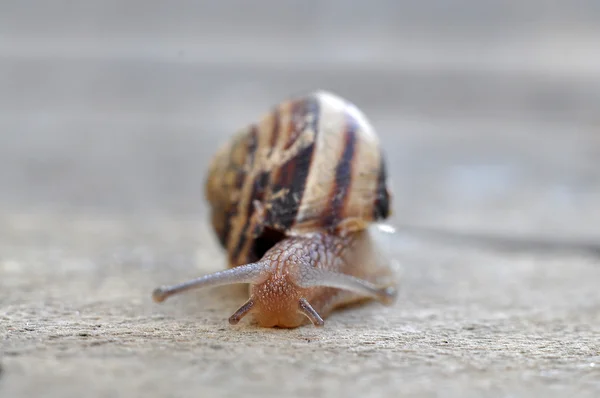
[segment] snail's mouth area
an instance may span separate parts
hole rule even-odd
[[[256,259],[257,260],[261,259],[265,254],[265,253],[279,242],[285,238],[285,234],[279,231],[266,227],[260,236],[256,238],[253,244],[252,248],[252,252]]]

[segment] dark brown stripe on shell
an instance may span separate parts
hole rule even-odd
[[[262,231],[262,227],[253,226],[253,231],[250,230],[254,208],[253,201],[258,198],[264,205],[264,197],[265,191],[270,183],[270,192],[273,196],[283,189],[287,192],[279,198],[271,201],[271,206],[265,215],[265,224],[283,232],[293,225],[305,187],[312,160],[315,142],[302,150],[295,156],[287,162],[279,167],[278,171],[272,170],[259,174],[254,182],[250,199],[246,210],[247,218],[232,254],[233,259],[238,260],[247,241],[251,236]],[[292,115],[288,129],[288,135],[299,137],[295,130],[299,127],[305,128],[305,126],[297,126],[296,121],[305,119],[307,112],[316,112],[313,119],[315,124],[313,131],[317,131],[319,105],[317,98],[311,97],[305,100],[294,103],[292,107]],[[279,114],[277,113],[275,128],[271,137],[271,141],[278,140],[281,128],[279,120]],[[248,254],[244,260],[248,259]]]
[[[253,124],[248,133],[247,138],[247,165],[251,167],[254,163],[257,150],[258,146],[258,139],[257,126]]]
[[[295,104],[290,127],[297,130],[291,132],[290,136],[298,139],[300,133],[304,131],[309,127],[315,133],[314,141],[286,163],[280,167],[279,172],[273,177],[271,194],[275,195],[282,190],[287,190],[282,196],[272,201],[272,206],[266,217],[268,225],[278,230],[283,231],[287,230],[295,223],[311,168],[317,139],[320,107],[319,99],[315,96],[311,96]],[[309,114],[313,114],[311,126],[307,126],[306,119]],[[295,142],[289,140],[285,143],[288,148]],[[301,124],[296,123],[301,120]]]
[[[313,131],[316,131],[316,125],[314,119],[318,117],[319,108],[318,103],[318,99],[314,97],[310,97],[305,99],[299,100],[293,103],[292,108],[290,124],[287,133],[287,139],[284,146],[284,150],[290,148],[298,138],[307,128],[308,116],[312,114],[314,115],[313,121]]]
[[[349,196],[351,186],[352,172],[355,157],[356,139],[356,131],[358,127],[353,119],[348,116],[347,126],[344,135],[344,149],[335,169],[335,177],[334,184],[329,196],[329,201],[322,218],[322,225],[325,227],[335,227],[342,217],[343,211]]]
[[[377,181],[377,185],[375,199],[373,209],[373,219],[376,220],[383,219],[387,218],[390,214],[390,198],[389,193],[387,187],[387,166],[385,158],[382,151],[381,156],[379,172]]]
[[[246,149],[245,160],[245,168],[238,170],[236,178],[236,186],[235,191],[237,192],[241,191],[248,178],[248,170],[251,170],[254,164],[258,147],[258,129],[256,125],[251,125],[246,135],[245,140]],[[226,230],[221,233],[225,236],[226,245],[228,243],[231,227],[231,219],[238,215],[238,203],[235,203],[231,210],[227,215],[225,225]],[[243,246],[245,239],[245,235],[241,234],[237,239],[234,253],[236,258]],[[247,212],[243,215],[246,217],[244,225],[246,228],[250,221],[251,212]],[[249,207],[252,206],[252,198],[249,202]],[[254,196],[254,190],[252,194]]]
[[[227,248],[229,239],[229,235],[231,230],[231,222],[233,218],[237,215],[237,208],[238,202],[231,204],[231,210],[227,212],[224,212],[224,219],[222,223],[222,229],[217,229],[218,238],[221,244],[225,248]]]
[[[230,204],[228,209],[223,212],[222,230],[218,230],[217,234],[220,242],[226,249],[229,245],[230,234],[232,227],[232,221],[238,214],[238,201]],[[235,171],[236,175],[234,185],[235,186],[228,190],[232,193],[240,192],[246,179],[247,173],[241,168]]]
[[[235,181],[234,192],[237,192],[241,190],[245,181],[247,173],[245,172],[243,168],[240,168],[236,170],[236,176]]]
[[[290,228],[294,223],[304,192],[308,176],[314,153],[315,144],[314,142],[300,151],[297,155],[282,166],[277,176],[272,185],[272,193],[275,195],[284,190],[282,195],[272,201],[272,205],[267,217],[268,224],[279,230],[284,230]]]
[[[254,206],[253,201],[257,200],[262,203],[264,202],[264,198],[265,190],[269,183],[270,177],[269,172],[263,171],[256,178],[253,183],[252,193],[246,210],[248,215],[254,214]]]
[[[260,173],[253,182],[252,190],[245,213],[247,217],[244,225],[232,254],[234,259],[238,258],[248,238],[256,234],[260,234],[262,230],[262,226],[254,226],[252,231],[249,229],[253,220],[252,216],[255,212],[254,201],[257,200],[264,204],[264,198],[265,190],[269,183],[270,177],[270,173],[265,171]]]

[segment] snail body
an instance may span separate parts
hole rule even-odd
[[[385,161],[375,131],[360,110],[347,101],[330,93],[320,91],[282,102],[257,122],[237,132],[229,142],[219,149],[210,165],[205,187],[205,194],[211,208],[211,223],[221,245],[227,252],[229,269],[177,285],[156,289],[153,296],[156,301],[163,301],[166,297],[188,289],[236,283],[249,283],[250,299],[228,320],[234,325],[251,310],[260,326],[297,327],[309,320],[316,326],[323,325],[323,318],[339,306],[371,298],[390,305],[396,294],[390,258],[380,255],[375,237],[382,229],[380,223],[389,217],[391,197]]]

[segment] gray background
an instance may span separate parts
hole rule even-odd
[[[387,396],[598,396],[600,392],[600,250],[594,245],[600,238],[600,3],[596,1],[544,2],[438,1],[320,2],[78,1],[44,2],[3,0],[0,4],[0,386],[1,396],[195,396],[199,394],[280,396],[287,394]],[[262,330],[247,324],[232,329],[225,320],[244,301],[244,290],[223,288],[181,296],[159,306],[148,300],[152,287],[223,268],[225,260],[207,223],[202,184],[210,157],[234,130],[261,116],[268,108],[289,95],[326,88],[353,101],[369,116],[387,150],[395,194],[393,223],[400,228],[395,250],[404,267],[399,303],[389,309],[373,304],[341,311],[328,318],[324,329]]]

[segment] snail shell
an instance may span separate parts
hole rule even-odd
[[[221,244],[228,252],[230,267],[256,261],[271,247],[284,237],[314,231],[346,233],[363,229],[371,222],[387,218],[390,214],[390,194],[387,181],[386,163],[381,151],[379,140],[373,128],[362,112],[353,104],[328,92],[319,91],[312,94],[282,102],[257,122],[241,130],[217,152],[210,166],[205,188],[206,196],[212,210],[212,224]]]

